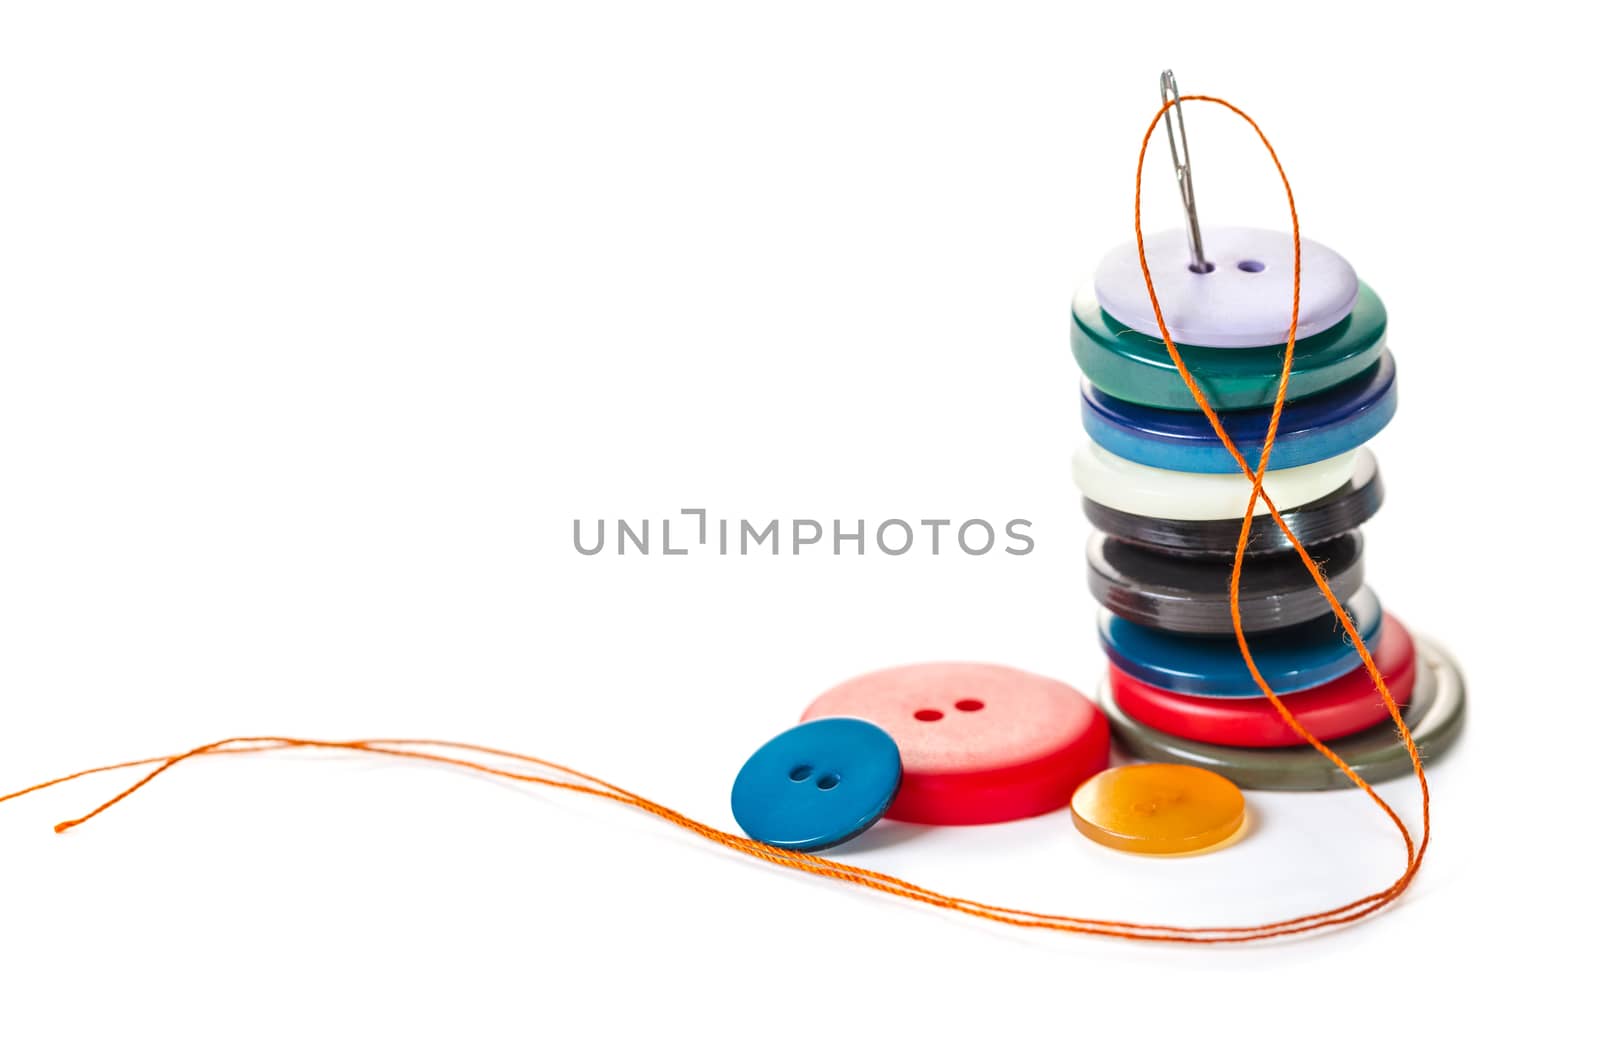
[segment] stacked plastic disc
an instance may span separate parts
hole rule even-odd
[[[1099,636],[1111,664],[1099,699],[1120,744],[1137,758],[1209,767],[1245,787],[1306,790],[1349,785],[1345,775],[1283,720],[1252,678],[1234,634],[1228,582],[1252,485],[1203,415],[1163,343],[1135,246],[1113,250],[1074,301],[1071,344],[1083,373],[1082,416],[1089,440],[1073,458],[1073,475],[1094,531],[1088,545],[1089,587],[1102,607]],[[1466,697],[1458,669],[1438,648],[1414,634],[1365,582],[1363,525],[1382,505],[1384,492],[1376,458],[1367,445],[1394,417],[1399,392],[1385,306],[1344,259],[1326,247],[1303,239],[1299,313],[1292,373],[1263,488],[1359,629],[1425,758],[1449,746],[1461,729]],[[1183,231],[1148,238],[1147,259],[1169,331],[1185,362],[1247,463],[1259,461],[1279,383],[1294,291],[1293,240],[1285,233],[1235,227],[1206,232],[1207,269],[1194,269]],[[1257,502],[1240,583],[1238,614],[1261,674],[1305,728],[1371,782],[1410,773],[1411,759],[1354,645],[1264,502]]]

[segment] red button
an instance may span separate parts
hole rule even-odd
[[[1065,683],[996,664],[936,663],[891,668],[854,678],[821,695],[803,714],[803,720],[847,715],[867,720],[886,730],[899,746],[903,768],[902,787],[887,815],[897,820],[944,825],[991,823],[1037,815],[1066,806],[1078,785],[1108,765],[1109,733],[1106,721],[1094,704]]]
[[[1109,672],[1111,698],[1133,719],[1171,735],[1214,744],[1243,747],[1267,747],[1297,745],[1304,743],[1266,698],[1214,698],[1172,692],[1141,682],[1112,665]],[[1388,712],[1364,666],[1321,686],[1281,696],[1285,705],[1314,737],[1326,741],[1352,734],[1388,719]],[[1385,616],[1374,659],[1393,697],[1402,706],[1410,699],[1416,678],[1416,651],[1411,635],[1392,614]]]

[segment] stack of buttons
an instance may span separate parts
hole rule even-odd
[[[1072,351],[1083,372],[1082,415],[1089,440],[1074,457],[1073,474],[1094,532],[1088,546],[1089,588],[1103,607],[1099,635],[1111,666],[1099,700],[1122,747],[1139,758],[1206,767],[1248,788],[1310,790],[1350,785],[1342,771],[1303,741],[1262,695],[1240,654],[1233,628],[1228,579],[1251,486],[1200,410],[1164,346],[1134,244],[1112,251],[1073,304]],[[1462,729],[1465,695],[1458,669],[1440,649],[1413,635],[1364,584],[1362,526],[1383,502],[1383,485],[1368,443],[1395,415],[1396,363],[1387,347],[1387,310],[1344,259],[1322,245],[1304,239],[1294,364],[1263,488],[1314,559],[1366,642],[1424,757],[1444,750]],[[1175,230],[1146,240],[1147,259],[1169,331],[1182,357],[1247,462],[1259,462],[1280,377],[1293,290],[1293,240],[1284,233],[1231,227],[1207,232],[1208,270],[1192,269],[1184,232]],[[1410,773],[1411,759],[1354,647],[1264,503],[1258,501],[1240,584],[1239,615],[1260,672],[1305,728],[1371,782]]]

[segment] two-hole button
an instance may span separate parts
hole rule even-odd
[[[943,719],[945,715],[944,711],[937,708],[926,707],[916,710],[912,716],[919,721],[932,723]],[[953,705],[954,709],[960,712],[975,712],[984,708],[984,702],[978,699],[964,698],[955,701]]]
[[[1289,233],[1241,227],[1214,227],[1207,231],[1205,242],[1212,269],[1195,270],[1190,262],[1185,231],[1169,230],[1151,235],[1145,242],[1146,262],[1162,304],[1164,319],[1175,343],[1226,348],[1251,348],[1283,343],[1296,293],[1293,239]],[[1297,336],[1308,339],[1337,325],[1353,311],[1360,286],[1352,266],[1329,247],[1302,238],[1298,298],[1299,314]],[[1146,335],[1159,334],[1136,244],[1129,243],[1112,250],[1101,262],[1094,281],[1097,301],[1107,314]]]
[[[1041,814],[1066,805],[1075,786],[1107,764],[1108,726],[1096,707],[1075,690],[1057,681],[1004,666],[976,663],[932,663],[887,669],[854,678],[821,695],[803,714],[807,721],[853,717],[872,721],[891,735],[900,749],[904,778],[900,793],[888,813],[891,818],[929,824],[970,824],[998,822]]]
[[[861,833],[882,817],[898,791],[902,777],[900,755],[893,738],[881,728],[867,721],[842,717],[802,724],[773,738],[754,753],[735,778],[731,798],[734,817],[748,836],[773,846],[803,851],[814,851],[837,845]]]

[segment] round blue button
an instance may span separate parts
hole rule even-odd
[[[899,791],[903,771],[898,746],[886,731],[867,721],[842,716],[809,721],[779,734],[756,751],[741,769],[732,787],[732,812],[741,829],[753,839],[776,847],[808,852],[839,845],[866,830],[881,818]]]
[[[1314,463],[1354,449],[1369,441],[1394,418],[1398,397],[1393,356],[1385,350],[1378,364],[1350,381],[1323,392],[1285,404],[1272,455],[1272,468],[1287,468]],[[1144,407],[1106,394],[1085,380],[1082,389],[1082,418],[1088,436],[1109,452],[1142,465],[1193,473],[1231,473],[1239,470],[1202,413]],[[1218,412],[1225,429],[1252,465],[1258,462],[1271,414],[1269,409]]]
[[[1226,698],[1258,697],[1260,692],[1245,665],[1234,636],[1183,636],[1133,623],[1103,611],[1099,624],[1102,647],[1113,663],[1136,679],[1163,689],[1188,694]],[[1279,695],[1321,686],[1361,666],[1361,659],[1331,612],[1320,618],[1250,637],[1251,650],[1261,674]],[[1371,589],[1362,588],[1344,603],[1364,641],[1371,647],[1380,633],[1383,610]]]

